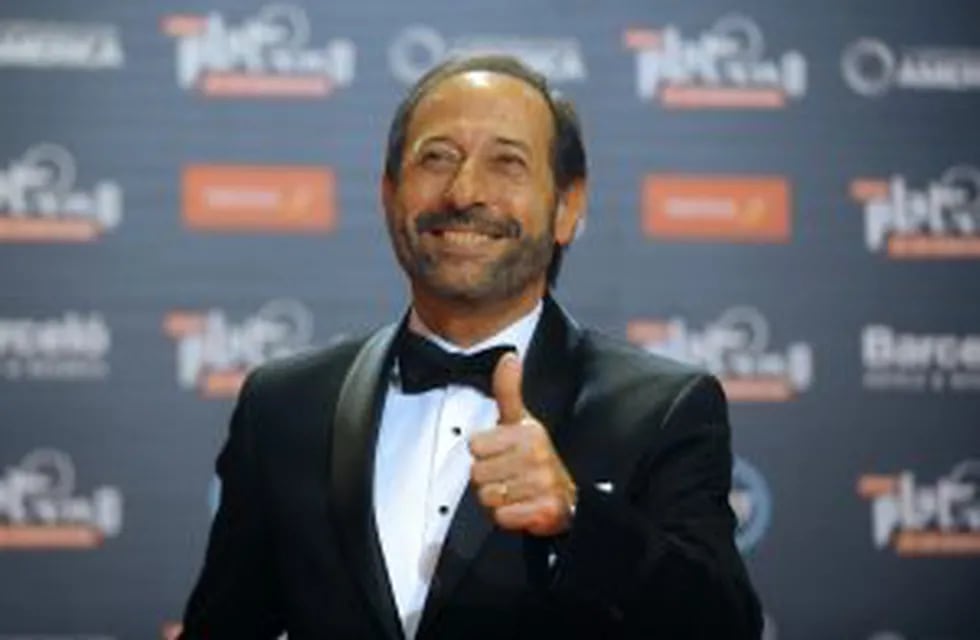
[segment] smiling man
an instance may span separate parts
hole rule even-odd
[[[249,376],[233,416],[229,438],[217,462],[223,493],[201,574],[185,611],[183,638],[219,639],[272,638],[286,630],[292,638],[583,638],[744,639],[760,637],[760,609],[733,541],[734,518],[728,504],[731,467],[730,434],[724,395],[714,378],[578,326],[550,296],[564,250],[572,241],[586,201],[586,161],[578,121],[570,104],[552,97],[543,79],[511,57],[487,56],[445,62],[420,80],[398,108],[389,133],[381,195],[391,242],[410,285],[411,305],[402,322],[327,350],[264,366]]]

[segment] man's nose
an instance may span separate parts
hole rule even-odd
[[[474,206],[481,206],[487,204],[484,181],[473,158],[469,158],[462,163],[448,186],[446,193],[447,202],[456,210],[464,210]]]

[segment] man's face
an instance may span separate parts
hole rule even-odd
[[[555,216],[557,200],[550,160],[553,120],[549,107],[536,90],[515,78],[499,73],[476,71],[453,75],[429,91],[416,106],[408,126],[398,182],[384,184],[384,201],[388,227],[397,256],[415,288],[437,297],[473,302],[509,299],[539,286],[543,292],[546,270],[556,241],[568,242],[567,232],[556,233]]]

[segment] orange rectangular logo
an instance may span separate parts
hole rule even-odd
[[[775,176],[751,176],[652,174],[646,177],[643,186],[642,226],[645,233],[652,237],[687,240],[769,242],[781,243],[789,241],[791,225],[790,186],[786,178]]]
[[[183,221],[188,228],[198,231],[222,231],[292,233],[330,233],[336,224],[335,179],[333,172],[327,168],[291,166],[201,165],[190,165],[183,170],[182,199]]]

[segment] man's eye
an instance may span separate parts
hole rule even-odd
[[[523,165],[525,164],[524,159],[520,156],[513,154],[501,154],[498,158],[501,162],[510,164],[510,163]]]
[[[523,171],[526,167],[526,162],[521,156],[513,154],[502,154],[495,157],[495,164],[508,171],[516,172]]]
[[[450,153],[443,151],[430,150],[422,153],[420,157],[420,162],[423,166],[435,168],[443,168],[451,166],[455,161],[455,157]]]

